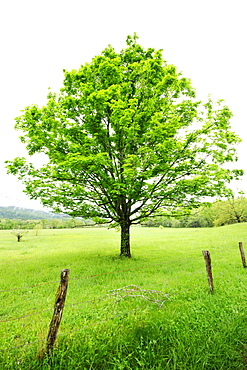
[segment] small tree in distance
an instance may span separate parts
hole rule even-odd
[[[25,235],[30,231],[18,229],[13,229],[11,232],[11,234],[15,235],[17,237],[17,241],[20,242],[23,236]]]
[[[37,224],[32,228],[35,230],[35,234],[36,236],[40,235],[42,228],[42,224],[39,223]]]
[[[110,45],[98,56],[76,70],[64,71],[64,83],[59,94],[49,93],[47,105],[40,108],[34,105],[25,108],[24,113],[16,119],[16,129],[22,130],[21,140],[26,146],[29,155],[42,152],[48,156],[49,163],[37,169],[23,158],[17,158],[8,164],[8,172],[19,176],[26,186],[26,193],[33,199],[39,198],[44,205],[50,207],[55,211],[85,218],[100,218],[113,225],[119,225],[121,229],[121,242],[120,255],[130,257],[130,226],[150,217],[182,214],[200,206],[209,197],[230,195],[228,185],[231,180],[242,175],[242,170],[229,170],[222,164],[236,160],[234,145],[241,140],[230,129],[231,110],[220,100],[215,105],[210,98],[203,104],[195,99],[195,92],[189,79],[183,78],[174,65],[170,65],[163,60],[162,51],[150,48],[146,50],[137,43],[137,35],[127,37],[127,47],[118,53]]]

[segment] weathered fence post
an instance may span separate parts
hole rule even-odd
[[[206,268],[208,280],[210,291],[212,293],[214,288],[213,285],[213,281],[212,272],[211,263],[210,252],[208,251],[202,251],[206,264]]]
[[[65,269],[61,271],[61,273],[60,284],[57,291],[56,296],[53,316],[50,325],[48,334],[47,339],[46,353],[51,353],[54,345],[59,327],[62,317],[63,310],[65,302],[68,284],[68,280],[69,272],[71,270]]]
[[[246,268],[247,266],[246,267],[246,262],[245,255],[243,247],[242,242],[239,242],[239,248],[241,256],[243,267]]]

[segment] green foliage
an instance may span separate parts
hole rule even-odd
[[[161,217],[151,218],[142,223],[143,226],[154,227],[162,226],[165,227],[190,227],[188,228],[197,227],[206,227],[221,226],[234,223],[247,222],[247,199],[242,196],[235,198],[229,198],[226,200],[218,200],[212,203],[208,203],[206,207],[202,207],[193,212],[187,216],[183,216],[178,219],[174,218]]]
[[[62,219],[52,219],[44,220],[46,219],[38,220],[40,219],[35,220],[5,219],[0,219],[0,230],[9,230],[18,228],[25,229],[36,229],[42,227],[40,228],[47,229],[55,229],[78,228],[86,226],[90,226],[94,225],[92,221],[90,220],[85,220],[78,218],[72,219],[74,218],[68,218]]]
[[[213,216],[215,226],[220,226],[228,224],[236,223],[245,222],[247,221],[247,199],[242,196],[235,199],[233,198],[229,198],[228,200],[224,201],[218,201],[213,204],[212,207],[211,211]]]
[[[229,195],[228,182],[242,175],[242,170],[229,170],[222,164],[236,160],[234,145],[241,140],[230,130],[230,121],[232,114],[228,107],[221,100],[214,104],[210,98],[203,104],[195,99],[195,92],[189,79],[183,77],[174,66],[163,61],[161,50],[156,51],[151,48],[144,50],[137,42],[137,35],[127,37],[127,47],[118,53],[110,45],[90,62],[71,72],[64,71],[64,82],[59,94],[49,93],[46,106],[40,108],[34,105],[25,108],[22,115],[16,119],[16,129],[23,131],[21,141],[25,144],[29,155],[37,153],[45,153],[50,161],[41,168],[36,168],[23,158],[17,158],[8,164],[8,172],[18,176],[25,184],[27,194],[33,199],[40,198],[44,205],[73,216],[99,217],[121,226],[124,254],[130,256],[128,243],[129,227],[153,214],[166,215],[181,214],[199,206],[207,197]]]
[[[17,241],[20,242],[24,235],[25,235],[30,231],[26,230],[18,229],[13,229],[11,232],[11,234],[15,235],[17,237]]]

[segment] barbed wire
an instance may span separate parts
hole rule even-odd
[[[50,308],[48,309],[42,310],[31,313],[25,314],[25,313],[21,316],[16,317],[3,320],[0,320],[0,323],[10,322],[11,321],[20,320],[30,316],[36,315],[40,313],[51,311],[55,308]],[[108,297],[104,296],[103,297],[97,298],[95,298],[91,300],[87,300],[80,302],[76,302],[67,304],[66,303],[64,307],[72,307],[82,305],[88,303],[94,303],[98,301],[101,301],[109,299]],[[203,273],[203,271],[201,270],[199,271],[187,272],[183,272],[183,275],[190,275],[196,273]],[[174,280],[174,278],[166,278],[166,281]],[[31,310],[37,310],[37,308],[31,308],[33,309],[28,309]],[[120,270],[123,271],[125,270]]]
[[[39,339],[29,343],[24,343],[16,346],[10,347],[8,347],[4,349],[0,349],[0,352],[8,351],[12,349],[15,349],[20,348],[26,346],[32,345],[38,342],[44,341],[44,338],[40,339]]]
[[[74,329],[64,333],[58,333],[58,336],[71,334],[72,333],[76,333],[84,329],[84,328],[99,324],[121,316],[128,315],[133,312],[144,309],[140,307],[132,310],[126,313],[122,313],[112,316],[108,318],[96,321],[96,322],[85,325],[77,329]],[[97,274],[83,276],[70,279],[68,280],[74,280],[110,274],[115,273],[123,272],[147,268],[159,265],[161,266],[168,263],[182,262],[181,261],[176,261],[157,263],[155,264],[132,268],[121,270]],[[94,303],[98,301],[110,299],[115,296],[104,296],[99,298],[91,300],[88,300],[80,302],[76,302],[69,304],[67,304],[63,307],[72,307],[80,305],[87,303]],[[44,310],[38,311],[20,316],[15,318],[12,318],[4,320],[0,320],[0,322],[7,322],[16,320],[20,320],[24,318],[53,310],[53,308],[49,308]],[[20,348],[26,346],[32,345],[39,342],[46,340],[46,338],[42,338],[29,343],[24,343],[11,347],[4,349],[0,349],[0,352],[7,351],[7,350]],[[29,287],[38,286],[40,285],[61,282],[59,281],[50,281],[48,282],[40,283],[30,286]],[[131,287],[137,287],[132,285],[130,286],[121,288],[110,291],[118,294],[118,292],[126,288]],[[9,291],[19,289],[24,289],[28,287],[22,287],[20,288],[10,289],[4,291]],[[183,272],[183,274],[189,274],[196,273],[194,272]],[[200,273],[202,273],[201,269],[200,271],[195,271]],[[158,293],[155,291],[149,291],[151,292]],[[119,297],[114,297],[117,298],[119,301]],[[120,297],[121,300],[124,297]],[[34,311],[37,308],[33,308]]]
[[[93,326],[101,323],[106,322],[115,318],[129,315],[132,313],[140,310],[144,308],[139,307],[130,311],[115,315],[105,319],[97,321],[97,322],[92,323],[85,325],[78,329],[74,329],[70,331],[63,333],[58,333],[57,337],[58,336],[67,335],[72,333],[81,331],[82,330],[87,327]]]
[[[142,268],[155,266],[158,264],[153,264],[155,265],[147,265],[139,267],[121,270],[114,271],[96,274],[89,275],[85,275],[80,277],[70,278],[69,281],[82,279],[100,276],[104,275],[117,273],[129,271],[138,269],[142,269]],[[5,292],[17,290],[21,289],[25,289],[32,288],[38,286],[54,283],[60,283],[60,280],[55,280],[57,281],[53,281],[43,282],[27,286],[20,287],[7,289],[5,290],[0,290],[0,293]],[[160,263],[157,265],[161,264],[161,265],[165,263],[165,262],[161,263]]]
[[[96,274],[80,276],[80,277],[69,278],[69,281],[77,280],[106,275],[111,274],[136,270],[147,268],[160,265],[169,264],[179,262],[179,263],[187,261],[187,258],[186,260],[182,260],[168,261],[160,263],[158,263],[150,265],[146,265],[138,267],[135,267],[127,269],[113,271]],[[22,289],[34,288],[35,287],[44,285],[49,284],[56,283],[60,283],[60,280],[55,280],[57,281],[51,281],[43,282],[27,286],[20,287],[7,289],[3,290],[0,290],[0,293],[17,290]]]
[[[159,294],[165,295],[167,299],[167,294],[160,292],[152,290],[146,290],[142,289],[135,285],[131,285],[125,287],[116,289],[114,290],[110,290],[108,294],[101,297],[97,299],[89,300],[84,301],[65,305],[64,307],[74,307],[86,303],[94,303],[98,301],[104,301],[114,299],[118,301],[127,297],[128,296],[132,297],[136,297],[146,298],[149,302],[157,304],[160,308],[164,303],[163,301],[161,305],[161,301],[156,299],[145,297],[143,296],[143,293]],[[86,327],[97,324],[97,323],[104,322],[116,317],[122,316],[130,313],[128,312],[133,312],[141,309],[141,306],[125,313],[118,314],[106,319],[100,320],[94,323],[91,323],[82,327]],[[44,312],[51,311],[51,309],[44,310],[25,315],[15,318],[5,320],[1,320],[1,322],[5,322],[22,319],[23,318]],[[30,343],[24,343],[14,347],[7,347],[10,348],[17,348],[36,343],[44,339],[40,339]],[[66,333],[61,333],[58,335],[63,335],[67,334],[81,330],[81,328],[70,331]],[[142,294],[137,296],[133,296],[133,290],[138,291]],[[124,291],[124,296],[120,297],[118,293]],[[117,292],[117,297],[115,296]]]
[[[69,279],[70,281],[73,280],[85,279],[85,278],[101,276],[110,274],[114,274],[117,273],[130,271],[137,270],[141,269],[165,264],[165,262],[161,262],[163,263],[157,263],[157,264],[141,266],[142,267],[137,267],[126,269],[114,271],[107,272],[96,274],[88,275],[80,277],[77,277]]]
[[[85,328],[96,325],[101,323],[106,322],[115,318],[123,316],[128,315],[133,312],[136,311],[140,310],[142,308],[136,308],[130,311],[115,315],[108,318],[103,319],[96,322],[91,323],[86,325],[84,325],[77,329],[74,329],[64,333],[58,333],[57,336],[67,335],[73,333],[78,332],[84,329]],[[26,346],[32,345],[36,343],[46,341],[47,339],[47,337],[39,339],[29,343],[23,343],[15,346],[9,347],[2,349],[0,349],[0,352],[8,351],[12,349],[15,349],[20,348]]]
[[[51,281],[39,283],[27,286],[20,287],[16,288],[12,288],[4,290],[0,290],[0,293],[5,292],[7,292],[17,290],[26,289],[35,287],[48,284],[55,283],[60,283],[60,280],[55,280],[57,281]]]
[[[18,317],[6,319],[7,320],[0,320],[0,323],[2,323],[19,320],[23,319],[27,317],[39,314],[44,312],[53,311],[54,309],[53,307],[51,308],[27,314],[23,314],[23,315]],[[94,303],[98,301],[101,301],[106,300],[111,298],[109,297],[109,298],[105,296],[99,298],[95,298],[92,300],[88,300],[80,302],[73,303],[64,305],[64,308],[68,307],[72,307],[80,305],[87,303]],[[35,310],[38,308],[34,308],[31,310]]]
[[[72,278],[69,278],[69,281],[84,279],[89,278],[106,275],[113,274],[117,274],[121,272],[125,272],[129,271],[138,270],[155,266],[160,266],[173,263],[180,262],[184,262],[188,260],[186,259],[186,260],[161,262],[150,265],[146,265],[138,267],[128,268],[128,269],[112,271],[99,273],[100,274],[85,275]],[[60,283],[60,280],[51,280],[53,281],[48,281],[31,285],[30,285],[14,288],[0,290],[0,293],[8,292],[21,289],[35,288],[35,287],[48,284]]]
[[[21,316],[13,318],[11,318],[4,320],[0,320],[0,323],[2,323],[18,320],[23,319],[30,316],[36,315],[41,313],[46,312],[53,310],[53,308],[48,308],[50,309],[46,309],[44,310],[38,311],[28,314],[24,314]]]
[[[0,266],[11,265],[9,264],[20,262],[26,262],[27,261],[26,257],[25,259],[12,260],[8,260],[8,262],[5,261],[4,263],[0,263]]]

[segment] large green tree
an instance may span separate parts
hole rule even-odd
[[[26,192],[33,199],[39,198],[43,204],[57,211],[72,215],[92,218],[99,217],[121,228],[121,255],[130,257],[130,226],[150,216],[178,214],[199,206],[209,196],[220,196],[228,194],[227,184],[233,179],[241,175],[241,170],[230,171],[222,164],[236,160],[234,145],[240,140],[230,129],[230,119],[232,114],[221,100],[215,104],[209,99],[204,105],[195,99],[195,92],[189,79],[183,78],[174,65],[167,64],[163,59],[161,50],[156,51],[152,48],[145,49],[138,44],[136,34],[132,37],[128,36],[126,48],[117,53],[110,45],[100,55],[93,58],[91,62],[81,66],[78,70],[64,71],[64,82],[59,94],[49,93],[47,105],[40,108],[36,105],[26,107],[23,114],[16,119],[16,129],[24,131],[20,139],[26,146],[29,155],[42,152],[47,155],[48,163],[37,169],[33,164],[28,164],[24,158],[17,158],[8,164],[9,173],[17,174],[26,186]]]

